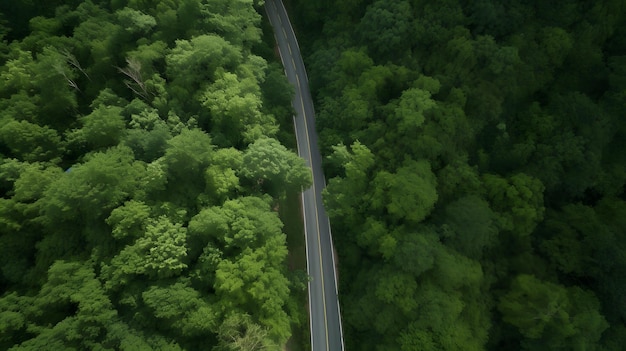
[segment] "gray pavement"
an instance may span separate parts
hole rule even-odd
[[[317,141],[317,134],[315,128],[315,114],[308,83],[308,79],[295,34],[281,0],[265,0],[265,7],[269,20],[273,27],[281,58],[288,80],[295,88],[293,106],[295,111],[294,122],[299,155],[304,158],[312,171],[313,185],[303,192],[302,203],[305,228],[307,260],[307,270],[311,279],[308,288],[312,350],[343,351],[344,349],[335,267],[335,260],[330,228],[329,220],[323,205],[321,193],[326,184],[321,165],[321,157]]]

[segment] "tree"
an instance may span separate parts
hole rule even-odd
[[[365,219],[365,222],[359,225],[356,229],[354,238],[357,244],[362,248],[366,250],[369,255],[377,257],[381,255],[386,258],[389,258],[396,247],[396,235],[388,228],[386,224],[371,217]]]
[[[75,92],[77,88],[74,73],[59,52],[49,47],[45,47],[36,57],[32,53],[17,49],[6,65],[6,69],[1,73],[2,79],[7,82],[0,91],[7,98],[16,93],[26,95],[37,108],[38,115],[46,118],[37,118],[38,124],[46,124],[56,129],[61,130],[66,128],[72,120],[67,118],[67,114],[72,113],[77,106]],[[29,119],[36,116],[22,116]]]
[[[167,141],[167,148],[162,162],[167,166],[170,173],[175,179],[180,180],[187,178],[195,179],[197,176],[202,174],[210,162],[211,154],[214,148],[212,144],[210,136],[206,133],[198,129],[184,129],[180,134]]]
[[[377,174],[373,182],[374,192],[372,196],[372,208],[379,209],[385,208],[392,220],[396,222],[405,221],[408,223],[418,223],[428,216],[434,207],[437,200],[436,183],[436,178],[431,170],[430,165],[427,161],[422,160],[418,161],[407,161],[403,167],[394,174],[382,171]]]
[[[411,27],[411,19],[410,15],[412,11],[411,4],[407,1],[401,1],[392,3],[388,3],[383,1],[376,1],[368,6],[364,16],[361,20],[358,31],[361,35],[361,41],[366,44],[375,57],[387,57],[392,53],[402,55],[410,48],[405,45],[409,43],[407,39],[409,35]]]
[[[344,218],[339,223],[343,222],[350,226],[361,222],[360,214],[367,212],[367,205],[364,199],[364,195],[369,193],[369,180],[372,175],[375,162],[374,154],[370,151],[368,147],[357,141],[351,145],[350,149],[343,145],[338,145],[334,147],[334,152],[329,158],[329,163],[333,165],[339,165],[343,170],[342,176],[338,176],[329,180],[328,185],[323,193],[325,205],[331,219],[338,218]]]
[[[7,98],[21,90],[29,90],[32,86],[32,81],[27,77],[34,75],[33,69],[34,65],[32,54],[22,50],[18,50],[17,52],[12,53],[12,57],[3,65],[3,69],[0,76],[4,83],[0,91],[3,97]]]
[[[286,125],[292,122],[293,113],[291,105],[292,98],[294,94],[294,88],[289,82],[283,72],[282,67],[274,63],[270,63],[268,66],[267,72],[265,80],[260,84],[263,98],[263,106],[270,114],[274,115],[279,125]],[[280,139],[282,142],[283,138]]]
[[[124,29],[127,32],[141,35],[145,35],[151,31],[155,27],[157,23],[154,17],[137,10],[127,7],[126,7],[115,12],[115,16],[116,16],[119,23]]]
[[[376,146],[380,148],[385,160],[389,159],[387,168],[396,167],[402,163],[407,156],[416,159],[428,159],[435,170],[455,161],[470,142],[474,127],[470,125],[463,109],[466,99],[462,92],[454,90],[450,92],[449,101],[444,102],[436,101],[432,96],[439,93],[442,84],[439,80],[422,75],[414,81],[411,88],[404,90],[399,98],[392,100],[381,109],[385,114],[386,126],[381,127],[378,133]],[[402,149],[403,153],[397,153],[395,149]],[[419,138],[414,137],[419,134]]]
[[[12,165],[8,162],[0,167],[0,173],[4,179],[11,172],[10,168],[15,167],[19,169],[19,174],[13,183],[12,192],[12,197],[0,200],[0,230],[3,234],[0,238],[0,264],[2,275],[2,279],[17,286],[21,285],[28,286],[36,284],[35,279],[30,275],[30,271],[33,267],[37,251],[36,244],[45,235],[39,218],[41,207],[39,200],[51,183],[63,174],[61,169],[54,166],[37,163],[17,163]]]
[[[168,140],[164,155],[155,166],[160,165],[166,171],[167,177],[167,181],[164,190],[155,195],[160,196],[160,199],[169,199],[175,203],[186,208],[193,208],[196,213],[195,207],[199,205],[198,200],[199,196],[205,188],[205,180],[204,175],[209,165],[214,148],[211,137],[206,133],[201,130],[196,128],[190,129],[184,128],[180,134]]]
[[[116,350],[274,349],[285,344],[291,332],[291,313],[301,306],[288,306],[291,282],[285,277],[286,242],[274,200],[256,181],[266,175],[276,194],[310,185],[310,173],[301,159],[274,140],[248,148],[247,144],[276,135],[278,128],[272,113],[281,113],[290,119],[288,92],[260,90],[270,69],[261,54],[271,53],[272,48],[261,40],[261,0],[171,0],[49,1],[39,7],[21,3],[9,12],[24,18],[0,19],[0,153],[0,309],[0,349],[31,350]],[[268,154],[280,169],[279,175],[252,171]],[[265,89],[282,87],[279,64]],[[27,31],[17,27],[7,34],[4,23],[23,24]],[[244,167],[244,154],[251,163]]]
[[[106,279],[106,288],[116,290],[130,282],[138,276],[144,276],[150,279],[163,279],[178,276],[187,266],[186,262],[187,250],[185,246],[187,229],[176,223],[172,223],[165,215],[155,219],[151,219],[147,221],[145,233],[132,244],[126,247],[108,263],[103,264],[102,274]]]
[[[499,300],[498,309],[502,314],[504,321],[517,327],[521,334],[529,339],[526,345],[530,348],[542,347],[544,349],[569,349],[573,347],[594,347],[603,331],[609,326],[599,311],[599,302],[594,295],[577,287],[569,288],[540,280],[530,275],[519,275],[512,283],[510,291]],[[541,343],[533,341],[541,339]]]
[[[258,249],[246,249],[237,258],[221,260],[217,268],[214,288],[220,305],[229,310],[236,310],[241,309],[252,312],[259,324],[268,329],[269,338],[278,344],[284,343],[290,335],[289,319],[283,308],[289,294],[289,281],[282,273],[280,267],[287,254],[284,238],[275,237],[267,241],[266,245]]]
[[[167,75],[172,81],[170,88],[170,93],[172,97],[178,100],[178,104],[184,105],[185,101],[189,100],[190,96],[189,91],[203,91],[199,89],[207,83],[216,80],[216,72],[218,68],[222,68],[227,71],[233,71],[242,60],[242,55],[240,49],[219,36],[212,34],[210,35],[201,35],[189,40],[177,40],[176,45],[166,57]]]
[[[260,27],[261,17],[257,10],[263,4],[262,1],[252,0],[237,0],[233,1],[215,0],[211,0],[203,3],[201,7],[201,11],[208,30],[216,33],[230,42],[236,45],[248,48],[260,41],[261,37],[261,32]]]
[[[26,329],[27,323],[27,317],[24,313],[32,303],[32,298],[20,296],[14,292],[3,295],[0,299],[0,346],[7,349],[16,344],[21,342],[24,338],[17,337]]]
[[[190,257],[193,261],[198,256],[197,273],[206,272],[206,276],[198,277],[202,286],[211,281],[221,307],[228,311],[246,311],[253,317],[255,322],[269,330],[269,338],[280,345],[289,335],[289,320],[283,308],[289,295],[289,282],[282,272],[282,266],[287,254],[286,239],[281,230],[282,225],[276,213],[271,211],[269,198],[244,197],[234,200],[228,200],[221,206],[204,209],[189,222],[189,237]],[[199,248],[204,248],[201,254]]]
[[[400,132],[409,134],[415,132],[424,123],[425,119],[424,112],[436,106],[435,102],[431,98],[431,92],[417,88],[412,88],[403,91],[395,109],[395,119],[397,119],[397,127]]]
[[[272,117],[264,115],[261,111],[262,104],[260,87],[254,77],[240,77],[232,73],[221,71],[216,74],[215,82],[209,86],[201,98],[203,106],[207,107],[211,113],[211,120],[214,125],[216,132],[222,134],[226,142],[236,146],[242,141],[250,143],[262,137],[273,137],[278,129]]]
[[[131,150],[125,147],[116,147],[103,152],[93,154],[83,163],[72,166],[69,172],[65,173],[54,182],[45,191],[42,200],[42,212],[47,223],[58,223],[62,221],[77,221],[104,216],[108,216],[108,212],[115,208],[136,191],[139,180],[145,171],[144,167],[135,161]]]
[[[81,119],[83,126],[77,133],[77,138],[90,146],[94,149],[104,149],[118,144],[122,138],[125,132],[126,122],[121,114],[122,108],[115,106],[105,106],[101,105],[88,115]]]
[[[151,286],[141,294],[141,298],[152,317],[156,319],[156,329],[170,329],[184,338],[205,337],[217,331],[217,323],[218,313],[210,303],[203,298],[199,292],[181,282],[178,282],[171,285],[162,286],[158,285]]]
[[[499,227],[520,236],[526,236],[530,235],[539,221],[543,219],[544,210],[543,199],[543,184],[538,180],[523,173],[519,173],[509,178],[508,180],[501,177],[488,174],[483,175],[483,184],[486,194],[486,199],[490,202],[492,210],[499,215]]]
[[[139,201],[131,200],[114,209],[106,220],[106,221],[112,228],[112,236],[117,239],[132,238],[138,238],[146,231],[146,223],[150,215],[150,207]]]
[[[123,143],[132,149],[137,159],[147,162],[151,162],[164,155],[167,147],[167,141],[172,138],[172,133],[166,121],[162,120],[156,111],[147,107],[137,114],[132,114],[130,123],[129,124],[131,128],[126,129]]]
[[[227,317],[219,328],[218,337],[219,343],[215,350],[218,351],[256,351],[269,350],[277,346],[267,339],[268,330],[253,322],[249,315],[233,313]]]
[[[58,261],[49,268],[47,280],[37,295],[31,299],[31,304],[23,310],[24,321],[31,337],[17,346],[15,350],[28,350],[52,347],[59,349],[101,348],[107,341],[107,332],[111,324],[117,321],[117,314],[113,307],[100,282],[96,277],[92,268],[79,262],[70,262]]]
[[[445,166],[437,172],[437,179],[438,185],[437,190],[441,203],[448,203],[450,200],[466,194],[478,194],[482,185],[479,176],[478,167],[472,166],[468,163],[467,157],[460,156]]]
[[[626,260],[623,256],[624,249],[623,240],[623,233],[624,224],[621,217],[626,209],[623,201],[609,198],[604,198],[594,207],[586,206],[582,204],[569,204],[556,211],[549,211],[543,224],[538,228],[536,237],[540,238],[539,247],[541,251],[555,267],[561,273],[570,281],[575,282],[585,281],[584,287],[595,290],[604,306],[611,306],[604,309],[608,320],[612,322],[624,316],[622,305],[624,280],[619,277],[626,267]]]
[[[382,271],[380,276],[375,276],[373,277],[376,282],[375,294],[379,300],[397,306],[403,313],[408,314],[414,311],[417,305],[414,299],[414,295],[417,289],[417,283],[412,275],[406,273],[398,272]]]
[[[469,21],[473,32],[481,34],[489,34],[496,38],[500,38],[509,34],[524,23],[528,15],[527,10],[519,2],[501,3],[488,0],[481,0],[468,3]]]
[[[440,248],[440,244],[439,239],[436,234],[431,228],[423,227],[411,232],[402,233],[398,241],[393,257],[393,261],[396,267],[417,277],[433,268],[437,252]]]
[[[417,341],[411,339],[412,343],[423,339],[426,345],[435,345],[435,349],[454,350],[481,350],[485,348],[489,324],[484,306],[476,308],[476,305],[482,302],[464,298],[458,293],[443,290],[435,286],[423,284],[416,299],[421,313],[413,323],[409,324],[411,330],[421,330],[421,333],[411,334],[418,337]],[[409,341],[406,336],[401,341],[406,345]]]
[[[124,62],[124,57],[120,57],[120,53],[126,52],[129,44],[133,42],[132,37],[126,34],[123,27],[117,23],[115,16],[93,2],[83,2],[68,16],[70,25],[73,26],[73,45],[76,49],[73,53],[79,62],[83,62],[87,66],[84,70],[86,81],[86,87],[80,89],[92,99],[109,84],[113,86],[119,86],[121,82],[115,68]]]
[[[400,349],[403,351],[434,351],[438,349],[436,344],[431,335],[426,331],[421,328],[417,323],[413,323],[405,328],[401,333],[398,341],[400,345]]]
[[[450,231],[445,232],[445,243],[466,256],[475,259],[480,259],[483,254],[483,250],[494,245],[497,233],[495,214],[491,210],[488,203],[484,200],[476,196],[468,196],[459,199],[446,206],[446,222],[445,226],[449,226]]]
[[[216,206],[204,209],[197,215],[193,217],[189,224],[189,234],[192,245],[199,254],[199,249],[211,243],[227,254],[228,257],[235,256],[248,248],[258,248],[262,246],[272,237],[279,237],[284,239],[284,235],[281,230],[283,225],[275,212],[271,212],[268,198],[250,197],[241,197],[236,199],[226,201],[220,206]]]
[[[268,190],[269,194],[283,196],[286,192],[295,191],[309,187],[312,181],[310,170],[306,165],[304,160],[291,151],[288,150],[276,140],[271,138],[262,138],[249,145],[243,155],[243,163],[241,171],[242,176],[254,182],[260,186]]]
[[[45,161],[55,161],[63,152],[64,146],[58,133],[53,129],[47,127],[34,124],[25,120],[19,121],[12,120],[7,122],[0,129],[0,142],[8,147],[10,156],[12,156],[28,162]]]
[[[157,40],[152,42],[143,44],[139,44],[135,50],[132,50],[127,53],[127,58],[131,59],[134,61],[138,62],[141,68],[141,72],[144,77],[149,77],[159,69],[157,68],[164,67],[165,58],[168,48],[167,43]]]
[[[238,174],[243,162],[243,158],[242,154],[239,150],[232,148],[220,149],[215,152],[212,158],[211,164],[207,169],[205,173],[206,185],[206,189],[210,195],[215,201],[220,202],[232,197],[243,189],[240,184]]]
[[[362,350],[480,350],[484,349],[573,350],[619,349],[623,342],[624,278],[623,211],[624,175],[624,106],[623,57],[625,44],[623,6],[618,0],[592,4],[574,0],[553,6],[515,1],[399,1],[393,2],[348,0],[337,6],[294,0],[298,31],[307,35],[301,46],[309,52],[308,63],[312,92],[317,104],[319,137],[328,184],[324,194],[340,262],[340,293],[347,347]],[[518,274],[534,274],[542,281],[528,291],[564,291],[566,317],[548,322],[540,337],[532,339],[517,331],[524,328],[499,319],[498,302],[512,290],[501,291]],[[533,311],[533,296],[519,296],[520,311]],[[578,330],[583,323],[589,323],[589,338]],[[411,290],[409,276],[416,280],[417,289]],[[602,332],[606,325],[600,310],[612,327]],[[540,319],[527,325],[542,325]]]

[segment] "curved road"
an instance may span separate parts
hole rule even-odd
[[[315,128],[315,114],[309,89],[307,76],[295,34],[291,25],[285,8],[281,0],[265,0],[265,7],[269,20],[273,27],[280,55],[288,80],[296,88],[293,104],[296,114],[294,122],[299,155],[306,160],[308,166],[312,169],[313,183],[311,187],[303,192],[302,201],[306,239],[307,271],[311,279],[308,286],[309,298],[309,310],[311,333],[311,346],[313,351],[340,351],[344,349],[335,267],[335,261],[329,221],[323,205],[321,193],[326,184],[321,166],[321,157],[318,146]]]

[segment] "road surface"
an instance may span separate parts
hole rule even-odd
[[[317,141],[317,134],[315,130],[315,114],[308,84],[308,79],[295,35],[284,6],[281,0],[265,0],[265,7],[269,20],[273,27],[280,55],[288,80],[296,88],[293,106],[295,110],[294,122],[299,155],[306,160],[308,166],[312,169],[313,183],[311,187],[303,192],[302,201],[305,230],[308,274],[311,278],[308,285],[311,338],[312,351],[343,351],[344,349],[335,267],[335,261],[329,221],[323,205],[321,193],[326,184],[321,165],[321,157]]]

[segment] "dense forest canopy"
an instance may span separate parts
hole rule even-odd
[[[622,350],[626,342],[626,78],[626,6],[622,0],[581,1],[407,0],[292,0],[288,3],[302,44],[318,112],[318,128],[328,183],[325,199],[339,256],[340,296],[347,350]],[[292,151],[290,89],[273,53],[273,37],[262,22],[262,0],[29,0],[0,2],[0,349],[27,350],[205,349],[220,350],[279,349],[303,317],[295,295],[304,278],[287,272],[284,226],[276,211],[281,199],[311,182],[304,162]]]
[[[303,304],[293,294],[302,289],[301,277],[294,280],[286,267],[287,245],[277,206],[287,194],[311,183],[306,163],[285,145],[293,146],[289,86],[274,55],[272,31],[263,30],[263,0],[178,0],[4,1],[0,4],[0,298],[0,350],[256,350],[281,348],[301,319]]]
[[[622,350],[626,342],[626,128],[626,5],[622,0],[579,1],[353,0],[349,1],[290,0],[308,69],[318,114],[318,128],[328,183],[325,199],[339,256],[340,297],[347,350]]]

